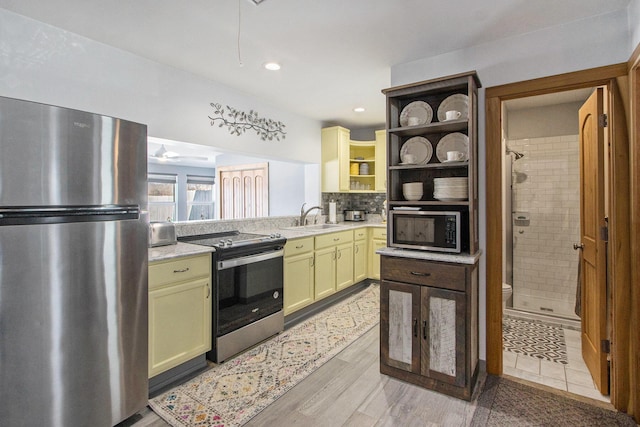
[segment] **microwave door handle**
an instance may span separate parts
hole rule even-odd
[[[249,264],[263,261],[280,257],[282,257],[284,253],[284,250],[279,250],[275,251],[272,251],[255,255],[246,256],[223,261],[219,261],[217,264],[218,270],[222,270],[235,267]]]

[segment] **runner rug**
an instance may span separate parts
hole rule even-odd
[[[156,413],[173,426],[241,426],[374,326],[379,323],[379,285],[373,284],[358,293],[293,327],[252,349],[209,370],[195,378],[150,400],[149,405]]]
[[[562,395],[560,391],[548,391],[516,382],[505,378],[488,375],[484,387],[478,399],[476,408],[471,423],[471,427],[554,426],[598,427],[611,426],[637,426],[632,418],[626,414],[607,409]]]

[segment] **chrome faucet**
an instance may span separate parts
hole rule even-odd
[[[300,214],[299,223],[300,226],[304,226],[306,221],[306,218],[310,211],[314,209],[319,209],[317,210],[322,211],[322,207],[318,206],[314,206],[310,208],[305,211],[305,207],[306,203],[303,203]]]

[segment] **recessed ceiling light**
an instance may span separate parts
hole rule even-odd
[[[366,111],[364,107],[355,107],[353,110],[353,111],[358,113]]]
[[[268,70],[275,71],[280,70],[281,67],[280,64],[279,64],[275,62],[269,62],[264,64],[264,68]]]

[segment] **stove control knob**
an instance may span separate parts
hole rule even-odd
[[[225,242],[224,240],[220,240],[219,245],[220,247],[224,247],[225,246]]]
[[[279,233],[274,233],[269,236],[272,238],[280,238],[281,236],[281,234]]]
[[[231,239],[228,239],[226,242],[227,245],[230,246],[234,243],[233,242]]]

